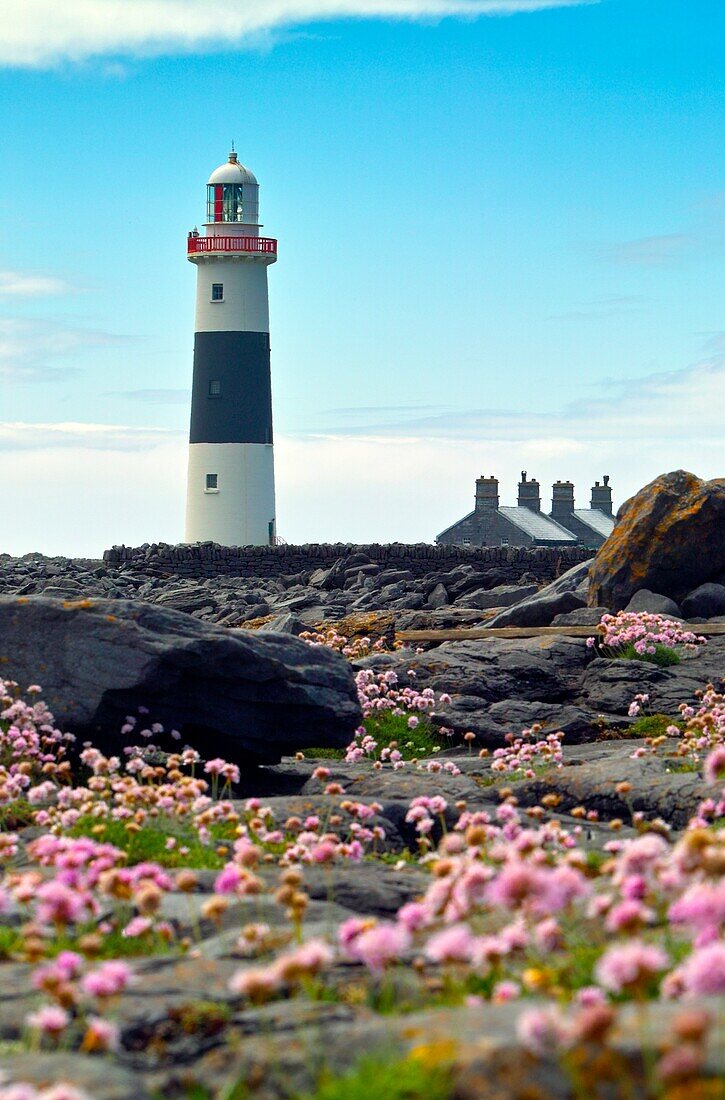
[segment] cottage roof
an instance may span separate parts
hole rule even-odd
[[[606,539],[612,532],[614,528],[614,519],[599,509],[591,509],[574,509],[573,512],[574,517],[587,526]]]
[[[578,541],[576,537],[562,526],[545,515],[524,507],[508,506],[500,506],[498,512],[526,534],[536,540],[573,543]]]

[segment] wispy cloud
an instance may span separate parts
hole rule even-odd
[[[75,361],[77,356],[90,349],[125,342],[132,338],[86,328],[62,320],[34,319],[8,317],[0,319],[0,382],[33,382],[58,381],[77,373],[80,368]],[[73,362],[67,362],[72,356]]]
[[[709,441],[718,444],[725,451],[722,441],[722,409],[725,405],[725,357],[714,350],[709,356],[685,369],[655,374],[641,378],[604,382],[598,396],[571,402],[554,413],[479,408],[462,411],[443,411],[433,415],[395,416],[387,409],[355,425],[346,419],[339,421],[335,429],[296,433],[300,439],[306,436],[367,439],[385,438],[418,442],[430,439],[468,441],[486,440],[490,443],[557,440],[567,440],[572,448],[584,448],[594,440],[611,442],[612,448],[620,448],[622,440],[633,439],[662,443],[696,437],[704,444]]]
[[[659,267],[672,264],[682,259],[696,247],[697,242],[694,237],[683,233],[671,233],[634,239],[603,246],[601,250],[601,258],[612,263],[628,266]]]
[[[55,0],[25,0],[18,6],[15,0],[0,0],[3,33],[0,42],[0,64],[18,67],[41,67],[64,62],[78,62],[94,57],[149,56],[252,44],[270,33],[314,22],[346,18],[395,19],[399,20],[436,19],[453,16],[471,18],[531,13],[548,9],[584,6],[599,0],[75,0],[61,5]]]
[[[650,301],[646,296],[640,295],[612,295],[580,303],[576,308],[561,313],[549,315],[546,319],[550,321],[557,320],[605,318],[642,312],[646,308]]]
[[[92,451],[147,451],[170,442],[178,442],[184,438],[185,432],[155,428],[139,428],[120,425],[69,422],[49,423],[0,422],[0,452],[31,451],[45,451],[58,449]]]
[[[68,293],[73,289],[69,284],[55,277],[39,274],[31,274],[9,270],[0,270],[0,297],[38,297]]]
[[[568,477],[576,482],[577,502],[587,504],[589,486],[604,473],[611,474],[617,505],[662,471],[684,467],[704,477],[721,476],[725,459],[720,410],[725,406],[725,359],[712,357],[688,368],[609,385],[596,399],[572,403],[553,415],[479,410],[420,417],[413,423],[399,416],[396,424],[369,421],[367,431],[340,426],[338,432],[297,435],[279,433],[275,448],[279,532],[290,542],[341,541],[428,541],[471,508],[475,477],[483,471],[499,475],[503,502],[514,503],[519,469],[526,468],[541,481],[544,499],[553,480]],[[101,424],[12,424],[0,424],[0,466],[6,510],[14,519],[1,548],[17,554],[35,549],[58,553],[95,555],[116,541],[134,544],[161,539],[173,542],[182,538],[187,444],[186,432]],[[93,523],[79,523],[78,500]]]
[[[158,389],[143,389],[128,391],[109,391],[102,396],[121,397],[138,403],[152,405],[185,404],[190,402],[191,392],[187,389],[162,388]]]

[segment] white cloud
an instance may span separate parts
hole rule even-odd
[[[628,438],[639,440],[687,439],[695,434],[701,439],[722,439],[722,409],[725,404],[725,356],[714,355],[686,369],[657,374],[638,379],[604,382],[598,397],[573,402],[554,413],[521,412],[483,408],[412,417],[387,417],[384,410],[361,425],[351,425],[346,419],[338,423],[335,435],[395,438],[420,441],[438,439],[502,442],[521,442],[544,439],[567,439],[573,441],[612,440]]]
[[[451,414],[355,432],[279,437],[275,443],[278,531],[288,541],[428,541],[472,507],[475,478],[482,473],[498,475],[503,503],[514,503],[519,472],[523,467],[541,482],[543,506],[548,507],[552,482],[558,478],[574,480],[578,505],[588,504],[590,486],[606,472],[611,475],[617,505],[658,474],[682,467],[708,479],[725,474],[725,447],[720,415],[725,403],[725,367],[721,360],[709,360],[687,369],[615,385],[594,401],[576,402],[555,415],[479,412],[457,417]],[[0,552],[21,553],[36,549],[57,553],[97,556],[114,542],[179,541],[183,536],[187,444],[185,433],[105,424],[0,424],[0,482],[3,486],[3,513],[13,521],[3,525]]]
[[[191,399],[191,390],[182,388],[165,388],[161,389],[145,389],[126,391],[110,391],[103,396],[121,397],[138,403],[155,405],[178,404],[189,404]]]
[[[35,382],[61,379],[78,372],[75,360],[80,352],[97,347],[124,342],[128,337],[80,327],[64,321],[36,318],[0,317],[0,382]],[[63,362],[73,356],[74,363]]]
[[[693,237],[682,233],[672,233],[639,238],[613,244],[602,249],[602,258],[610,262],[627,266],[660,267],[672,264],[682,259],[696,247],[697,242]]]
[[[139,428],[115,425],[75,422],[46,423],[0,422],[0,452],[42,452],[59,449],[80,449],[92,451],[145,451],[184,438],[184,433],[173,429]]]
[[[155,55],[241,45],[280,29],[316,21],[344,18],[415,19],[455,16],[472,18],[488,15],[503,15],[585,5],[599,0],[68,0],[60,5],[57,0],[0,0],[3,33],[0,39],[0,64],[24,67],[48,66],[63,61],[76,62],[103,55]]]
[[[0,270],[0,296],[7,297],[29,297],[44,296],[68,293],[72,288],[62,280],[51,276],[30,274],[9,270]]]

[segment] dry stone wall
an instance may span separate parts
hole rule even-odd
[[[263,577],[287,576],[328,568],[341,559],[366,558],[384,568],[407,569],[416,577],[438,572],[445,573],[464,563],[479,571],[498,570],[508,581],[515,582],[527,573],[541,581],[551,581],[567,569],[594,556],[594,550],[580,547],[552,548],[494,547],[470,548],[429,544],[319,544],[267,546],[225,547],[212,543],[177,545],[154,543],[137,547],[115,546],[103,553],[104,563],[117,568],[140,569],[153,575],[201,578],[224,576]]]

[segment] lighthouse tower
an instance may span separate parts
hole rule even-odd
[[[258,186],[255,176],[239,162],[235,151],[230,152],[227,162],[214,171],[208,181],[204,236],[194,230],[188,237],[188,258],[198,268],[186,521],[186,542],[214,541],[224,545],[271,545],[275,536],[275,511],[267,267],[277,260],[277,240],[260,237]]]

